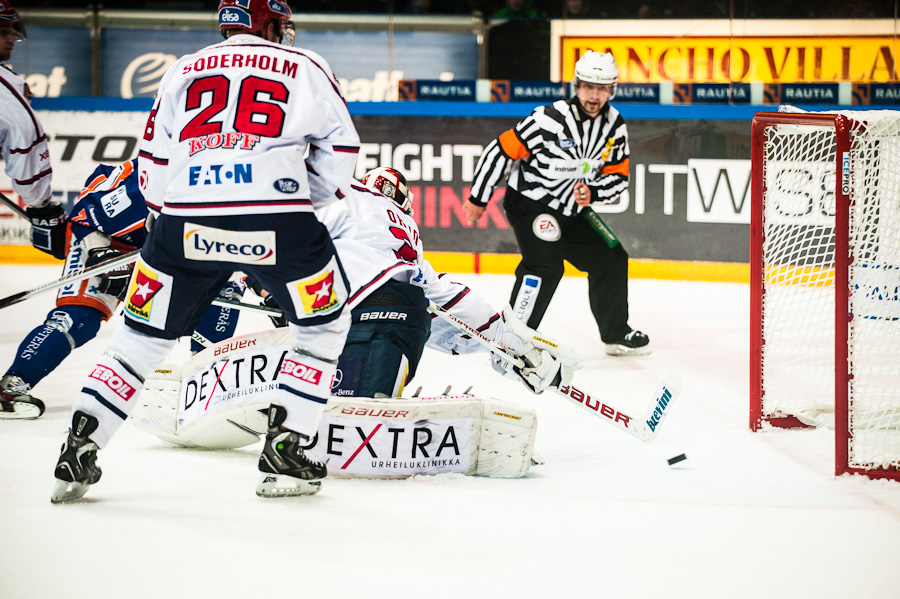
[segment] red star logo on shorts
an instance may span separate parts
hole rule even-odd
[[[306,286],[305,290],[307,294],[314,296],[312,306],[313,310],[319,309],[329,305],[332,301],[333,280],[334,276],[334,272],[329,272],[324,278],[317,282]]]
[[[149,278],[142,270],[138,270],[136,274],[134,283],[136,288],[129,298],[129,302],[137,308],[143,308],[163,286],[162,282]]]

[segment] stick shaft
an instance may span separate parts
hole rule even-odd
[[[657,390],[653,400],[649,406],[644,420],[638,420],[603,400],[599,399],[571,384],[553,390],[558,394],[590,413],[618,429],[642,441],[649,442],[655,438],[664,417],[681,388],[681,382],[673,375],[667,375],[663,382]],[[428,310],[443,320],[472,337],[502,359],[513,361],[522,360],[511,355],[498,345],[464,322],[443,310],[432,302],[429,302]],[[645,420],[649,418],[655,418],[652,429]]]
[[[23,218],[30,221],[30,220],[25,210],[22,208],[15,202],[0,192],[0,201]]]
[[[49,291],[102,274],[120,266],[132,263],[137,260],[140,250],[134,251],[98,265],[60,278],[31,289],[14,294],[0,300],[0,309],[19,303],[39,294]]]

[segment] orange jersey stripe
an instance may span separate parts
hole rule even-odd
[[[629,160],[627,157],[623,162],[616,164],[606,165],[602,168],[601,173],[605,175],[614,174],[618,174],[623,176],[627,178],[629,174]]]
[[[505,154],[514,160],[518,160],[529,157],[530,153],[528,150],[521,142],[516,135],[514,130],[512,129],[506,131],[499,136],[499,142]]]

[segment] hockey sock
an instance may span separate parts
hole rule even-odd
[[[49,313],[45,322],[31,331],[20,344],[15,358],[7,373],[17,375],[33,387],[61,364],[74,348],[79,347],[95,337],[102,321],[102,314],[97,309],[81,306],[63,306],[53,310]]]
[[[217,343],[233,336],[238,322],[238,317],[240,310],[211,305],[206,311],[195,330],[206,339],[213,343]],[[244,287],[239,283],[233,281],[228,283],[218,294],[219,299],[233,300],[240,299]],[[198,352],[204,348],[201,344],[191,339],[191,352]]]

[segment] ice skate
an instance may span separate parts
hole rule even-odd
[[[652,350],[649,345],[649,336],[637,330],[633,330],[615,343],[609,344],[605,344],[605,354],[613,356],[628,356],[645,355],[650,354]]]
[[[43,402],[29,394],[31,386],[16,375],[4,375],[0,380],[0,419],[35,419],[42,415],[45,410],[45,406]]]
[[[268,430],[264,447],[259,459],[258,469],[262,473],[255,493],[261,497],[278,497],[316,494],[320,489],[322,480],[327,474],[325,464],[308,459],[301,446],[306,439],[298,433],[280,428],[288,413],[282,406],[272,405],[269,410]]]
[[[99,481],[102,473],[96,462],[98,447],[89,437],[98,427],[98,420],[94,417],[77,410],[73,416],[72,427],[66,440],[61,449],[61,454],[55,470],[56,484],[51,496],[51,503],[61,503],[82,497],[91,485]]]

